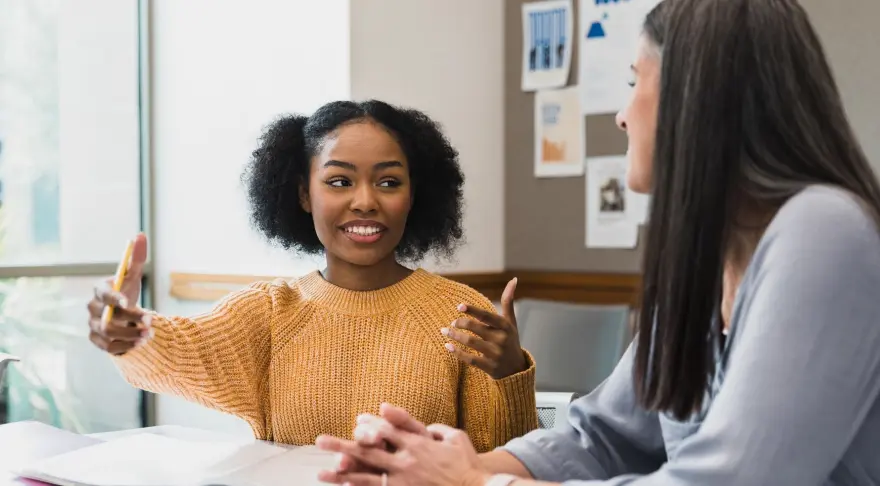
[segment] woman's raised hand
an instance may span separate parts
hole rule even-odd
[[[514,297],[517,281],[514,277],[507,285],[501,299],[502,314],[498,314],[463,304],[458,307],[459,311],[471,316],[471,318],[460,318],[453,322],[449,328],[443,328],[441,332],[450,339],[470,348],[481,354],[477,355],[463,350],[448,342],[446,348],[463,362],[481,369],[497,380],[524,371],[527,367],[527,360],[520,344],[514,307]],[[462,332],[463,329],[474,334]]]
[[[88,304],[90,334],[89,338],[97,347],[114,355],[120,355],[145,342],[151,337],[150,322],[150,314],[136,305],[140,296],[144,265],[147,257],[147,237],[141,233],[135,238],[130,265],[119,292],[113,290],[113,278],[95,288],[94,296]],[[114,307],[112,318],[108,321],[104,320],[105,308]]]

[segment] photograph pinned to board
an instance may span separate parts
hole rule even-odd
[[[580,87],[582,111],[585,115],[615,113],[624,107],[630,95],[631,89],[630,84],[632,76],[630,67],[636,55],[640,36],[645,17],[660,0],[632,0],[622,1],[580,0],[579,9],[579,33],[578,37],[579,57],[578,82]]]
[[[584,118],[580,111],[577,88],[573,87],[557,90],[542,90],[535,93],[535,177],[567,177],[582,176],[584,172],[585,131],[584,126]]]
[[[588,157],[586,164],[587,168],[586,183],[586,247],[591,248],[637,248],[639,227],[647,212],[648,196],[635,193],[626,187],[627,160],[625,156]]]
[[[563,87],[567,84],[570,70],[574,33],[572,0],[553,0],[553,1],[525,3],[522,8],[523,30],[522,83],[523,91],[533,91],[539,89]]]

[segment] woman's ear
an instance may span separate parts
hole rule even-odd
[[[303,185],[299,185],[299,198],[300,204],[303,210],[307,213],[311,214],[311,205],[309,195],[307,189]]]

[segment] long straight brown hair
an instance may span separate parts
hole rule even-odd
[[[660,49],[662,65],[659,108],[653,169],[654,182],[643,274],[643,291],[634,366],[635,389],[643,406],[684,419],[700,407],[713,370],[710,336],[720,302],[724,259],[738,230],[734,216],[742,213],[744,206],[777,209],[788,199],[811,184],[834,185],[853,193],[880,215],[880,187],[847,120],[835,82],[821,46],[804,10],[795,0],[664,0],[646,18],[643,35]]]

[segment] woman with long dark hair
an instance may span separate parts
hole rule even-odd
[[[323,480],[361,485],[532,485],[535,481],[585,481],[576,484],[805,486],[880,485],[880,186],[851,130],[823,50],[805,13],[795,0],[665,0],[648,15],[635,64],[632,99],[617,120],[629,136],[630,188],[653,194],[637,337],[611,376],[594,393],[573,403],[567,423],[561,430],[538,430],[496,451],[477,456],[464,433],[441,426],[422,427],[401,409],[385,406],[380,417],[362,417],[353,441],[319,438],[320,447],[344,453],[338,470],[324,473]]]

